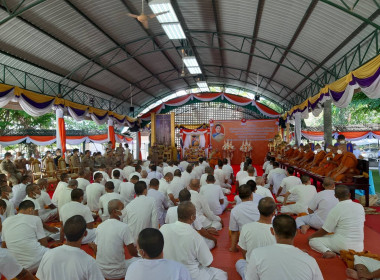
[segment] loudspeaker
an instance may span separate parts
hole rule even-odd
[[[255,101],[259,101],[260,100],[260,96],[259,95],[255,95]]]
[[[134,107],[130,107],[130,113],[134,113]]]

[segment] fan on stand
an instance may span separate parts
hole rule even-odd
[[[151,19],[155,18],[157,16],[168,13],[170,11],[160,12],[162,13],[152,14],[146,15],[144,12],[144,0],[142,0],[142,11],[140,15],[137,15],[129,13],[127,15],[138,20],[143,26],[146,30],[147,28],[148,30],[149,26],[148,20]]]

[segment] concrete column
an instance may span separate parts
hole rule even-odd
[[[323,114],[324,134],[324,139],[325,145],[327,148],[327,146],[332,144],[332,102],[331,100],[327,100],[323,105],[324,107]]]

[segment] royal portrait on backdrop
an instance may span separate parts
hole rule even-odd
[[[222,141],[223,140],[225,136],[223,132],[224,132],[224,127],[220,124],[216,124],[213,130],[212,134],[212,138],[218,142]]]

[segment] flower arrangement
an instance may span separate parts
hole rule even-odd
[[[226,140],[228,141],[224,141],[224,146],[223,144],[222,150],[227,151],[233,151],[235,148],[232,143],[232,140]]]
[[[247,141],[249,140],[245,140],[244,142],[243,140],[241,147],[240,146],[240,151],[244,152],[248,152],[252,151],[252,147],[250,142]]]

